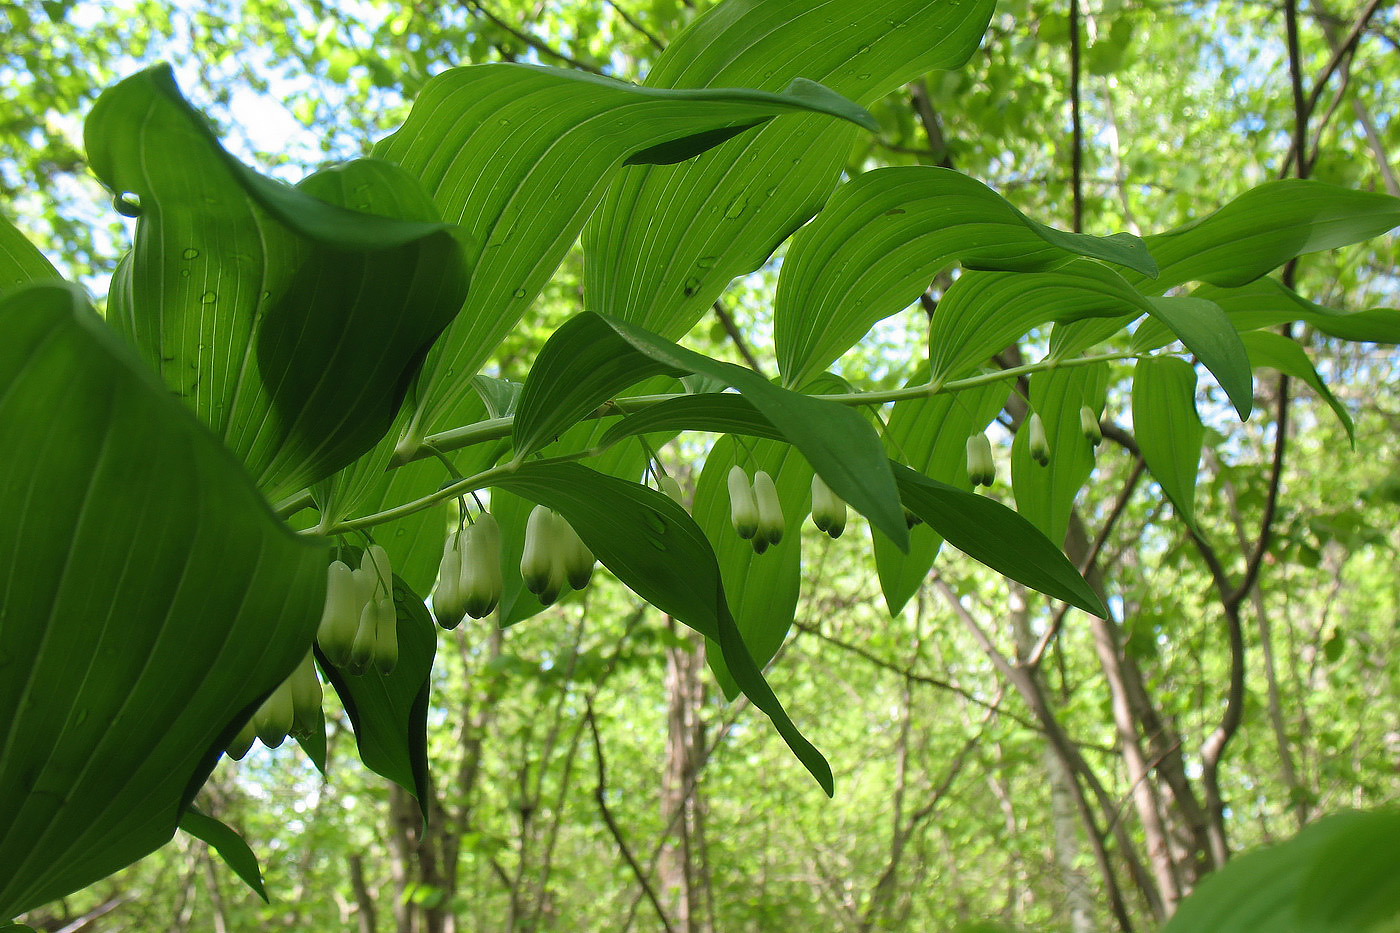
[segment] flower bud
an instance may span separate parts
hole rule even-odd
[[[376,600],[371,600],[362,607],[357,628],[346,669],[353,675],[361,675],[367,672],[375,656],[377,638],[376,613]]]
[[[399,656],[399,646],[397,636],[397,612],[392,596],[381,596],[374,602],[375,618],[373,653],[373,666],[381,675],[388,675],[396,667]]]
[[[974,486],[981,485],[991,486],[995,481],[995,468],[990,441],[984,433],[969,436],[966,445],[967,469],[969,478]]]
[[[834,494],[824,480],[814,473],[812,481],[812,517],[814,525],[834,539],[840,537],[844,533],[847,517],[846,503]]]
[[[557,559],[562,560],[565,576],[570,587],[576,590],[583,590],[590,582],[596,559],[570,524],[562,516],[555,514],[554,519],[557,537]]]
[[[731,518],[733,526],[741,538],[752,539],[758,532],[760,520],[753,487],[745,470],[737,464],[730,469],[727,479],[728,489],[731,501]]]
[[[1032,458],[1042,467],[1048,465],[1050,457],[1050,448],[1043,421],[1038,413],[1031,413],[1027,426],[1029,433],[1029,452]]]
[[[326,600],[316,636],[317,643],[328,659],[338,666],[343,666],[348,660],[358,622],[360,603],[353,571],[342,561],[334,561],[328,567]]]
[[[558,532],[552,511],[542,505],[537,505],[532,511],[527,521],[525,540],[521,560],[521,573],[525,586],[545,607],[554,604],[567,581],[564,563],[559,559]]]
[[[226,751],[229,757],[235,760],[240,760],[245,757],[257,737],[257,733],[254,724],[254,720],[250,718],[244,725],[227,747]]]
[[[1085,437],[1096,447],[1101,443],[1103,438],[1099,420],[1092,408],[1086,405],[1080,408],[1080,421],[1081,429]]]
[[[769,544],[776,544],[780,542],[785,530],[785,522],[781,507],[781,503],[772,477],[766,471],[758,470],[754,477],[754,495],[759,515],[759,534],[766,539]]]
[[[482,513],[466,533],[467,537],[462,552],[460,589],[466,613],[477,620],[491,614],[499,602],[503,591],[503,581],[500,560],[500,533],[498,521],[489,513]]]
[[[658,479],[658,486],[661,491],[678,504],[684,508],[683,492],[679,483],[676,478],[670,475],[661,475]]]
[[[260,741],[269,748],[277,748],[284,740],[294,723],[294,709],[291,688],[284,680],[263,703],[253,717],[254,728]]]
[[[448,535],[439,567],[437,582],[432,598],[434,616],[441,627],[449,630],[455,628],[467,614],[463,588],[463,570],[464,546],[461,539],[471,534],[470,528],[460,533],[453,531]]]
[[[309,651],[288,680],[293,706],[293,726],[289,731],[294,737],[301,738],[309,736],[317,729],[321,727],[322,688],[316,672],[313,654]]]
[[[388,555],[382,546],[375,544],[369,544],[363,552],[360,568],[369,576],[373,588],[372,592],[376,597],[392,594],[392,570]]]

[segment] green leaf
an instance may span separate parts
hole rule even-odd
[[[1373,930],[1376,924],[1400,918],[1400,879],[1395,870],[1400,861],[1400,812],[1386,810],[1351,815],[1356,817],[1344,829],[1322,843],[1297,893],[1299,918],[1303,927],[1318,930]]]
[[[972,488],[966,466],[966,440],[972,433],[981,432],[1005,404],[1009,390],[1005,383],[899,402],[892,406],[884,439],[889,456],[936,480],[966,490]],[[883,594],[890,614],[895,617],[922,585],[944,541],[927,523],[921,523],[910,529],[910,548],[905,555],[882,535],[872,535],[872,543]],[[926,380],[926,373],[917,373],[910,382],[917,385]]]
[[[996,571],[1031,588],[1101,617],[1107,617],[1107,610],[1098,596],[1061,551],[1027,520],[994,500],[932,479],[899,464],[893,465],[905,506],[957,548]]]
[[[784,439],[799,449],[834,492],[889,537],[900,549],[907,548],[908,537],[898,494],[878,435],[861,414],[842,404],[779,388],[751,370],[715,360],[678,346],[642,329],[601,315],[638,353],[675,370],[712,376],[739,390],[783,435]]]
[[[1253,403],[1253,381],[1249,356],[1237,330],[1219,306],[1207,300],[1196,297],[1148,298],[1155,318],[1165,324],[1217,379],[1225,390],[1242,420],[1248,419]]]
[[[1026,334],[1031,328],[1050,321],[1071,322],[1090,317],[1114,317],[1113,331],[1135,316],[1155,310],[1119,273],[1094,261],[1080,259],[1046,273],[967,272],[954,282],[939,302],[930,324],[930,365],[934,380],[956,379],[977,369],[990,357]]]
[[[1188,525],[1195,525],[1194,500],[1197,472],[1204,432],[1195,407],[1196,373],[1190,364],[1174,357],[1151,357],[1139,361],[1135,367],[1132,397],[1133,420],[1136,440],[1147,467]]]
[[[367,767],[397,784],[417,799],[425,826],[432,798],[427,751],[426,722],[437,629],[423,601],[396,573],[393,578],[393,594],[397,618],[399,661],[387,676],[373,669],[356,676],[330,663],[317,648],[317,659],[341,699],[354,729],[361,759]],[[341,549],[358,560],[358,548]]]
[[[0,215],[0,292],[28,283],[63,279],[45,256],[6,218]]]
[[[1355,441],[1353,421],[1348,411],[1320,378],[1304,350],[1296,341],[1277,333],[1266,331],[1255,331],[1240,335],[1255,366],[1271,368],[1304,382],[1328,404],[1341,422],[1354,446]]]
[[[468,281],[461,249],[414,178],[388,163],[362,160],[317,173],[294,189],[258,177],[223,150],[204,121],[180,96],[167,65],[132,76],[102,94],[84,130],[94,170],[109,189],[141,200],[135,250],[114,281],[109,319],[244,462],[269,497],[277,500],[335,472],[368,449],[386,432],[428,347],[459,308]]]
[[[514,420],[515,454],[517,461],[537,451],[622,389],[655,375],[682,375],[683,371],[641,354],[621,335],[597,315],[585,313],[571,318],[556,330],[541,349],[524,384]]]
[[[781,736],[830,797],[834,789],[830,767],[813,745],[799,732],[768,685],[742,639],[724,596],[718,564],[704,533],[683,508],[656,490],[594,471],[575,463],[527,462],[495,481],[495,485],[558,511],[571,524],[597,559],[640,597],[720,645],[726,665],[744,694],[772,719]]]
[[[774,308],[774,336],[779,367],[788,385],[798,385],[830,364],[881,320],[915,302],[938,272],[956,260],[968,268],[1003,271],[1045,271],[1081,255],[1121,264],[1151,276],[1156,268],[1141,241],[1125,233],[1103,238],[1062,232],[1031,220],[985,185],[956,171],[928,166],[907,166],[872,170],[841,186],[814,220],[796,233],[783,263]]]
[[[1159,276],[1140,285],[1146,293],[1159,295],[1187,281],[1199,281],[1221,286],[1241,286],[1304,254],[1348,245],[1378,236],[1400,225],[1400,198],[1338,187],[1310,180],[1288,179],[1266,183],[1248,191],[1210,215],[1174,231],[1146,238],[1147,247],[1159,266]]]
[[[239,833],[221,821],[201,811],[196,807],[189,806],[179,820],[179,828],[201,840],[213,848],[229,868],[255,893],[266,903],[270,903],[264,885],[257,857]]]
[[[1029,380],[1029,409],[1041,416],[1050,446],[1050,461],[1043,466],[1032,459],[1027,429],[1018,430],[1012,446],[1012,481],[1018,512],[1043,532],[1053,542],[1064,542],[1077,494],[1091,474],[1095,463],[1094,445],[1084,436],[1080,421],[1080,409],[1086,405],[1097,415],[1103,410],[1109,373],[1107,364],[1032,374]]]
[[[813,470],[789,444],[763,440],[743,448],[731,438],[724,438],[710,450],[697,483],[692,514],[714,548],[730,609],[746,646],[760,669],[774,657],[793,624],[800,589],[803,525],[808,514]],[[774,480],[787,527],[782,539],[759,556],[749,541],[739,537],[733,529],[727,483],[728,470],[737,463],[752,477],[756,470],[766,470]],[[720,653],[713,653],[707,659],[726,697],[732,700],[738,689]]]
[[[779,244],[819,210],[836,185],[855,135],[854,127],[804,116],[788,116],[683,165],[630,168],[611,184],[600,210],[584,232],[585,290],[589,306],[673,339],[683,334],[703,315],[733,278],[758,268]],[[807,0],[728,0],[696,19],[660,56],[645,83],[650,87],[747,86],[774,89],[799,76],[816,80],[860,104],[869,104],[931,70],[957,67],[975,51],[992,12],[990,0],[950,3],[939,0],[874,0],[860,4],[815,4]]]
[[[1365,933],[1376,930],[1375,922],[1400,915],[1400,891],[1394,871],[1400,817],[1392,811],[1336,813],[1311,824],[1287,842],[1247,852],[1232,859],[1225,867],[1208,875],[1182,903],[1162,933],[1193,933],[1207,929],[1215,933]]]
[[[677,430],[738,434],[783,441],[784,436],[744,395],[731,393],[706,393],[694,395],[685,395],[663,401],[627,416],[610,427],[599,441],[600,446],[609,446],[629,437],[658,431]]]
[[[293,536],[274,516],[235,460],[100,320],[74,286],[43,284],[9,291],[0,303],[0,447],[25,454],[8,457],[0,473],[0,655],[0,760],[0,916],[9,917],[69,893],[146,855],[172,837],[180,814],[252,707],[292,672],[313,639],[325,593],[325,547]]]
[[[1400,310],[1389,308],[1374,308],[1356,311],[1337,310],[1309,301],[1272,278],[1261,278],[1243,286],[1228,288],[1209,285],[1201,285],[1192,292],[1193,296],[1213,301],[1225,310],[1238,330],[1245,331],[1268,327],[1292,321],[1303,321],[1327,335],[1347,340],[1385,344],[1400,344]]]
[[[441,417],[469,387],[469,381],[522,316],[559,265],[601,197],[605,184],[628,163],[684,159],[783,113],[805,112],[824,122],[835,118],[868,124],[868,115],[837,95],[806,82],[768,89],[662,90],[543,66],[493,64],[451,69],[426,83],[402,128],[376,145],[372,154],[398,164],[422,180],[444,217],[460,224],[471,238],[468,260],[473,269],[472,288],[455,322],[428,360],[419,386],[419,410],[410,435],[416,439],[440,425]]]

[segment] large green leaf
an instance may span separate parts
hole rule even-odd
[[[1400,310],[1389,308],[1373,308],[1350,312],[1335,309],[1307,300],[1273,278],[1261,278],[1242,286],[1227,288],[1203,284],[1191,292],[1193,296],[1211,300],[1222,308],[1240,331],[1264,328],[1292,321],[1303,321],[1330,336],[1348,340],[1400,345]]]
[[[1035,327],[1048,321],[1086,325],[1089,331],[1071,344],[1062,339],[1051,343],[1051,356],[1061,358],[1104,339],[1144,312],[1162,323],[1216,376],[1243,418],[1252,410],[1252,377],[1246,353],[1232,324],[1219,308],[1202,299],[1146,297],[1138,292],[1121,274],[1097,262],[1079,258],[1051,272],[1036,273],[969,272],[957,279],[940,301],[930,325],[930,356],[933,375],[939,382],[964,376]]]
[[[744,395],[729,393],[703,393],[664,400],[625,417],[611,426],[599,441],[601,446],[609,446],[629,437],[661,430],[681,430],[739,434],[781,440],[785,437]]]
[[[1107,611],[1101,600],[1059,548],[1021,516],[992,499],[932,479],[896,463],[894,469],[906,507],[940,534],[946,541],[994,570],[1033,589],[1069,603],[1097,616],[1106,617]]]
[[[628,169],[612,185],[595,218],[585,230],[585,287],[589,306],[672,338],[682,335],[705,312],[733,278],[759,268],[778,244],[820,209],[833,190],[850,149],[854,128],[792,115],[685,164]],[[866,105],[931,70],[957,67],[975,51],[994,7],[990,0],[871,0],[860,4],[815,3],[810,0],[726,0],[699,17],[663,52],[645,83],[652,87],[713,87],[731,85],[776,89],[798,76],[814,79],[858,102]]]
[[[571,318],[553,333],[538,354],[522,389],[513,424],[517,460],[539,450],[619,391],[654,375],[680,376],[685,372],[640,353],[624,337],[595,314],[584,313]]]
[[[1395,870],[1400,834],[1400,815],[1392,811],[1336,813],[1308,826],[1291,840],[1242,854],[1208,877],[1184,900],[1162,933],[1193,933],[1206,930],[1216,933],[1375,933],[1400,916],[1400,887]]]
[[[429,359],[420,384],[419,409],[410,437],[417,438],[440,426],[439,416],[470,388],[469,380],[528,308],[569,250],[609,179],[628,163],[671,162],[691,156],[782,113],[809,112],[821,122],[839,118],[870,126],[870,117],[852,103],[808,81],[784,82],[768,91],[733,89],[669,91],[541,66],[494,64],[453,69],[436,76],[424,87],[403,127],[374,147],[374,155],[397,163],[422,180],[444,217],[461,225],[469,236],[473,285],[459,316]]]
[[[775,299],[774,332],[778,364],[787,385],[799,385],[854,345],[875,323],[909,305],[922,294],[936,273],[956,260],[968,268],[1008,271],[1045,271],[1076,256],[1094,257],[1152,275],[1156,268],[1141,241],[1127,233],[1102,238],[1059,231],[1028,218],[986,185],[957,172],[928,165],[875,169],[840,187],[814,221],[796,233],[784,261]]]
[[[757,708],[766,713],[791,749],[830,796],[834,788],[830,766],[812,744],[799,732],[766,682],[741,637],[726,600],[715,555],[702,530],[682,507],[660,492],[571,463],[528,462],[518,466],[493,484],[562,513],[602,564],[643,599],[720,645],[724,659],[738,686]]]
[[[678,346],[643,329],[604,316],[605,321],[639,353],[674,370],[705,375],[739,390],[783,435],[784,439],[799,449],[835,493],[863,515],[902,549],[907,547],[908,536],[898,496],[878,435],[862,415],[845,405],[780,388],[749,369],[710,358]]]
[[[0,292],[26,283],[61,279],[62,277],[43,254],[5,217],[0,216]]]
[[[1218,380],[1228,395],[1241,419],[1248,419],[1253,403],[1252,371],[1247,351],[1234,325],[1221,308],[1213,302],[1197,297],[1152,297],[1148,299],[1155,320],[1164,323]]]
[[[238,832],[214,817],[204,813],[194,806],[189,806],[179,820],[179,828],[209,845],[238,877],[265,902],[269,902],[256,855]]]
[[[1153,311],[1152,306],[1119,273],[1099,263],[1081,258],[1048,273],[967,272],[954,282],[939,302],[930,324],[930,367],[935,380],[957,379],[979,368],[988,358],[1022,337],[1032,328],[1051,321],[1070,322],[1093,317],[1109,317],[1118,322]]]
[[[966,466],[966,440],[971,434],[982,431],[1005,404],[1009,388],[1005,383],[894,403],[883,438],[890,457],[936,480],[966,490],[972,488]],[[923,583],[941,547],[943,538],[925,522],[910,529],[910,546],[906,555],[882,535],[872,535],[873,550],[884,599],[892,616],[897,615]],[[915,385],[927,379],[924,372],[915,375]]]
[[[1139,361],[1135,368],[1132,398],[1133,421],[1137,443],[1148,469],[1186,522],[1195,525],[1194,501],[1197,473],[1204,433],[1195,405],[1196,373],[1191,365],[1175,357],[1151,357]]]
[[[1265,366],[1298,379],[1306,384],[1331,407],[1354,444],[1354,424],[1346,408],[1321,379],[1304,350],[1296,341],[1281,334],[1268,331],[1254,331],[1240,335],[1255,367]]]
[[[387,163],[363,160],[320,172],[293,189],[263,179],[239,164],[220,146],[204,121],[181,97],[166,65],[132,76],[102,94],[84,130],[94,170],[110,189],[140,201],[135,250],[114,283],[110,319],[243,462],[270,498],[279,499],[342,468],[372,446],[385,433],[428,347],[460,306],[467,280],[463,254],[415,178]]]
[[[1335,248],[1366,240],[1400,225],[1400,198],[1342,188],[1310,180],[1289,179],[1266,183],[1250,190],[1213,213],[1178,230],[1146,238],[1147,247],[1159,266],[1159,276],[1139,284],[1145,293],[1159,295],[1176,286],[1192,280],[1223,286],[1241,286],[1306,253]]]
[[[398,784],[417,799],[425,823],[429,818],[431,790],[427,752],[426,721],[429,699],[431,669],[436,650],[436,627],[422,599],[395,573],[393,586],[399,654],[398,663],[387,676],[372,668],[364,674],[354,675],[330,663],[317,649],[318,661],[339,695],[354,729],[361,759],[368,768]],[[357,549],[345,549],[353,567],[358,563]]]
[[[238,464],[86,305],[78,289],[61,285],[36,285],[9,292],[0,304],[0,446],[11,453],[0,470],[0,706],[0,880],[0,916],[8,917],[66,894],[137,859],[169,840],[184,809],[243,720],[306,654],[324,599],[325,547],[293,536],[277,521]]]
[[[802,525],[809,510],[812,470],[790,445],[769,440],[743,445],[727,437],[712,447],[697,483],[692,514],[714,547],[730,608],[747,648],[761,668],[775,655],[792,626],[800,589],[802,548]],[[733,528],[727,484],[729,469],[738,463],[751,476],[762,468],[774,479],[787,528],[780,542],[757,555],[750,541],[740,538]],[[706,657],[725,695],[732,700],[738,689],[718,651]]]
[[[1031,456],[1028,431],[1024,422],[1012,445],[1012,481],[1018,512],[1029,520],[1053,542],[1064,542],[1076,496],[1092,472],[1095,462],[1094,447],[1081,429],[1080,412],[1083,406],[1089,407],[1097,419],[1105,403],[1108,370],[1107,363],[1091,366],[1033,374],[1029,380],[1029,409],[1040,415],[1050,447],[1050,461],[1043,466]]]

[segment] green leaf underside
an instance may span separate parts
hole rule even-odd
[[[1400,916],[1400,885],[1394,871],[1400,828],[1400,815],[1392,811],[1335,813],[1308,826],[1290,840],[1235,856],[1225,867],[1207,876],[1181,905],[1162,933],[1193,933],[1202,929],[1218,933],[1364,933],[1378,929],[1377,924]]]
[[[677,371],[698,373],[719,379],[737,390],[783,434],[785,440],[797,447],[835,493],[863,515],[901,549],[907,548],[908,536],[898,495],[878,434],[861,414],[841,404],[780,388],[753,371],[687,350],[642,329],[602,315],[598,316],[642,354]]]
[[[1029,380],[1029,409],[1041,416],[1050,447],[1050,460],[1044,467],[1031,456],[1028,430],[1017,431],[1012,448],[1012,481],[1018,512],[1043,532],[1051,542],[1064,542],[1076,496],[1094,469],[1095,457],[1094,446],[1081,430],[1080,408],[1088,406],[1097,418],[1104,408],[1109,373],[1107,363],[1093,366],[1033,374]]]
[[[1106,617],[1107,611],[1098,596],[1061,551],[1027,520],[994,500],[929,478],[896,463],[895,473],[906,506],[954,546],[998,572],[1027,586],[1101,617]]]
[[[1240,331],[1260,329],[1292,321],[1302,321],[1329,335],[1340,339],[1388,344],[1400,344],[1400,310],[1389,308],[1374,308],[1349,312],[1337,310],[1309,301],[1272,278],[1261,278],[1244,286],[1225,288],[1209,285],[1201,285],[1192,292],[1193,296],[1211,300],[1221,307]]]
[[[1061,232],[1031,220],[985,185],[958,172],[926,165],[874,169],[841,186],[814,220],[795,235],[783,264],[775,299],[774,332],[778,363],[786,384],[796,385],[823,369],[863,337],[875,323],[908,306],[922,294],[935,274],[957,260],[966,268],[999,271],[1045,271],[1080,255],[1120,264],[1151,276],[1156,268],[1141,241],[1128,234],[1100,237]]]
[[[1247,350],[1233,324],[1218,305],[1198,297],[1150,297],[1149,302],[1155,319],[1164,323],[1218,380],[1228,395],[1241,419],[1247,419],[1252,409],[1253,401],[1252,371]]]
[[[884,440],[889,456],[938,481],[966,490],[972,488],[966,469],[966,438],[974,432],[981,432],[1004,406],[1009,390],[1003,382],[960,392],[898,402],[891,408]],[[872,544],[883,595],[891,615],[897,615],[926,579],[944,539],[925,522],[910,529],[910,550],[904,555],[881,535],[872,535]],[[910,383],[923,384],[927,373],[915,373]]]
[[[192,806],[185,810],[179,821],[179,828],[209,845],[241,880],[266,903],[270,903],[267,895],[256,855],[238,832],[219,820]]]
[[[696,486],[693,515],[714,548],[730,609],[750,654],[761,669],[774,657],[792,626],[799,596],[802,560],[802,527],[809,509],[812,469],[790,445],[776,441],[760,441],[743,448],[731,438],[721,439],[710,451]],[[773,477],[785,519],[785,530],[782,540],[759,556],[749,541],[739,537],[732,525],[727,479],[730,468],[737,463],[751,476],[760,468]],[[710,652],[706,658],[727,698],[732,700],[739,690],[720,652]]]
[[[625,338],[596,315],[586,313],[575,316],[559,327],[540,350],[522,389],[513,424],[517,460],[537,451],[622,389],[655,375],[681,376],[685,371],[639,353]]]
[[[473,284],[459,315],[429,359],[421,382],[416,437],[447,426],[440,419],[470,387],[469,381],[522,316],[559,265],[600,198],[605,184],[628,162],[684,159],[781,113],[809,112],[819,121],[870,119],[859,107],[809,82],[763,91],[731,88],[677,91],[645,88],[591,75],[534,65],[492,64],[453,69],[434,77],[423,88],[402,128],[376,145],[373,154],[400,165],[421,180],[445,218],[461,226],[469,237]]]
[[[1186,522],[1195,526],[1194,501],[1197,471],[1205,431],[1195,409],[1196,374],[1191,365],[1180,359],[1169,357],[1154,357],[1138,361],[1135,368],[1132,398],[1133,423],[1143,428],[1136,432],[1137,443],[1148,469]]]
[[[1302,254],[1343,246],[1369,239],[1400,225],[1400,198],[1342,188],[1310,180],[1288,179],[1266,183],[1248,191],[1215,212],[1178,230],[1145,238],[1148,249],[1159,265],[1159,276],[1140,285],[1145,293],[1159,295],[1190,280],[1221,286],[1240,286],[1258,278]]]
[[[673,339],[688,331],[734,277],[757,269],[779,244],[820,209],[836,184],[856,129],[807,116],[787,116],[682,165],[629,168],[615,180],[584,234],[587,305]],[[875,0],[861,4],[812,4],[803,0],[741,0],[716,6],[697,19],[664,50],[645,83],[653,87],[747,86],[774,89],[799,76],[811,78],[859,103],[868,104],[930,70],[960,66],[976,48],[994,6],[985,0],[954,4],[937,0]]]
[[[632,436],[663,430],[680,430],[739,434],[784,441],[784,435],[742,395],[735,393],[706,393],[679,397],[660,402],[628,416],[610,426],[600,439],[599,444],[606,447]]]
[[[31,283],[63,279],[45,256],[6,218],[0,215],[0,293],[14,287]]]
[[[109,188],[141,198],[136,245],[114,281],[109,319],[244,463],[270,498],[280,499],[340,469],[373,445],[385,432],[426,349],[459,308],[468,280],[461,250],[415,179],[390,164],[365,159],[322,171],[293,189],[261,178],[224,152],[202,118],[181,97],[164,65],[121,82],[100,97],[84,129],[95,172]]]
[[[0,708],[15,711],[0,726],[0,865],[0,915],[8,917],[63,895],[140,858],[171,838],[182,811],[251,707],[291,672],[312,640],[324,597],[325,547],[294,537],[276,520],[237,463],[87,306],[77,288],[40,284],[6,294],[0,309],[0,445],[27,453],[0,466],[0,568]]]
[[[341,699],[353,726],[361,759],[367,767],[398,785],[416,798],[426,826],[432,797],[427,750],[426,724],[433,660],[436,652],[437,628],[421,598],[395,573],[393,587],[399,645],[399,662],[387,676],[372,668],[363,675],[352,675],[328,662],[317,648],[317,659]],[[358,548],[342,549],[354,557],[351,566],[358,566]]]
[[[931,320],[929,342],[931,371],[935,380],[944,381],[962,377],[978,369],[986,360],[1026,334],[1032,328],[1051,321],[1071,322],[1094,317],[1114,317],[1114,332],[1121,328],[1124,314],[1132,318],[1154,309],[1119,273],[1099,263],[1081,258],[1047,273],[966,272],[945,292]]]
[[[1329,405],[1346,431],[1350,441],[1355,444],[1354,425],[1348,410],[1320,378],[1303,348],[1295,341],[1281,334],[1265,331],[1253,331],[1241,335],[1255,367],[1265,366],[1302,381]]]
[[[797,729],[763,677],[743,641],[723,593],[718,564],[704,533],[683,508],[656,490],[593,471],[576,463],[530,463],[521,464],[495,485],[562,513],[601,563],[644,600],[719,644],[730,672],[747,697],[772,720],[780,735],[829,796],[835,791],[830,767],[820,753]]]

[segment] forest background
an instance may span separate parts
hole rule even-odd
[[[1193,533],[1143,474],[1126,395],[1110,384],[1104,443],[1065,548],[1109,598],[1110,620],[1065,611],[948,549],[903,609],[889,613],[863,523],[836,542],[808,533],[795,628],[768,673],[794,718],[811,726],[836,773],[838,794],[829,801],[745,701],[726,703],[687,632],[613,582],[504,631],[482,622],[443,635],[429,716],[437,818],[423,832],[410,797],[360,766],[344,721],[332,716],[326,781],[292,743],[219,766],[205,791],[205,806],[240,831],[260,858],[271,904],[261,902],[201,842],[184,835],[135,866],[26,918],[36,928],[123,930],[939,930],[969,927],[1080,931],[1157,925],[1223,856],[1286,838],[1326,813],[1393,803],[1400,786],[1400,693],[1397,670],[1397,397],[1391,348],[1335,340],[1308,327],[1294,333],[1355,425],[1355,441],[1312,386],[1259,377],[1254,417],[1240,426],[1212,381],[1202,380],[1198,404],[1207,428]],[[1202,216],[1268,178],[1302,174],[1341,186],[1400,194],[1389,154],[1400,148],[1400,20],[1381,3],[1006,0],[968,65],[921,78],[871,107],[881,132],[862,136],[846,162],[850,178],[880,165],[939,164],[972,175],[1045,224],[1097,234],[1163,230]],[[273,175],[294,179],[327,160],[355,157],[400,123],[425,80],[450,66],[495,61],[539,62],[639,80],[664,45],[710,4],[669,0],[255,3],[25,2],[9,5],[0,57],[0,194],[8,214],[72,281],[106,281],[130,233],[84,164],[81,122],[100,88],[150,63],[170,60],[187,95],[212,116],[231,151]],[[1344,310],[1397,306],[1394,237],[1305,258],[1285,273],[1307,299]],[[760,271],[735,281],[687,343],[772,374],[771,303],[781,253]],[[939,277],[919,304],[884,322],[839,365],[850,379],[893,386],[923,352],[928,316],[950,279]],[[519,380],[545,338],[578,307],[583,271],[572,255],[486,371]],[[1223,827],[1212,827],[1202,775],[1241,658],[1244,714],[1218,772]],[[988,493],[1011,503],[1005,451],[1026,407],[1012,390],[993,430],[1002,477]],[[693,486],[700,448],[680,443],[663,452],[668,468]],[[1300,122],[1293,77],[1312,111]]]

